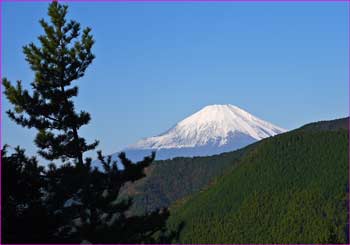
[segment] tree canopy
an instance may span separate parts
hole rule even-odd
[[[49,160],[60,159],[64,161],[68,159],[75,159],[83,165],[83,153],[96,147],[99,141],[88,144],[84,138],[78,135],[78,130],[84,125],[88,124],[90,120],[90,114],[84,111],[77,112],[74,105],[73,98],[78,95],[78,86],[73,86],[73,82],[84,76],[86,70],[95,57],[92,53],[94,41],[90,28],[81,29],[80,24],[72,20],[67,22],[66,18],[68,6],[53,2],[48,7],[49,24],[43,19],[39,20],[45,34],[38,36],[40,46],[31,43],[23,47],[23,51],[29,64],[35,75],[31,87],[32,91],[23,88],[21,81],[17,81],[16,85],[12,85],[6,78],[2,79],[7,99],[14,105],[13,109],[7,111],[8,116],[19,125],[30,128],[34,128],[38,130],[35,141],[41,156]]]

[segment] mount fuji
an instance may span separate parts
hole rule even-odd
[[[256,117],[240,108],[229,104],[225,105],[211,105],[207,106],[176,124],[176,125],[160,135],[139,140],[138,142],[123,149],[129,159],[136,161],[142,160],[144,156],[149,155],[152,151],[156,151],[156,159],[161,160],[179,157],[207,156],[235,150],[262,139],[268,137],[285,132],[286,130]],[[114,153],[111,158],[117,158],[118,153]]]

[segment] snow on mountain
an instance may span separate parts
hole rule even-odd
[[[137,161],[141,159],[152,151],[157,151],[157,160],[171,158],[179,156],[203,156],[212,155],[234,150],[245,146],[261,139],[285,132],[286,130],[256,117],[240,108],[229,104],[227,105],[211,105],[207,106],[176,124],[173,128],[157,136],[142,139],[135,144],[129,146],[123,150],[131,160]]]

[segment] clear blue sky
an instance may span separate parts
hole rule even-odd
[[[93,51],[97,57],[84,78],[77,82],[80,88],[80,94],[76,100],[77,108],[91,112],[92,122],[80,131],[87,139],[100,139],[99,149],[107,153],[112,153],[141,138],[158,134],[172,126],[178,121],[209,104],[234,104],[261,118],[288,129],[292,129],[309,122],[348,116],[348,20],[347,3],[174,3],[131,3],[69,3],[69,17],[92,29],[96,43]],[[37,20],[46,16],[47,3],[18,3],[4,2],[2,9],[2,36],[3,40],[2,75],[13,81],[22,80],[27,87],[32,80],[33,74],[24,60],[21,47],[36,39],[42,32]],[[31,155],[37,151],[33,144],[34,132],[11,123],[4,112],[10,106],[3,96],[3,137],[2,142],[25,147]]]

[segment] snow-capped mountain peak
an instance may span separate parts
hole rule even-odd
[[[125,150],[148,149],[159,150],[163,149],[205,147],[209,145],[217,147],[222,147],[229,144],[240,145],[238,141],[242,141],[242,136],[245,143],[247,140],[251,143],[258,140],[284,132],[285,130],[270,123],[256,117],[236,106],[228,104],[224,105],[211,105],[207,106],[176,124],[175,126],[159,136],[152,137],[140,140],[135,144],[130,146]],[[236,143],[234,138],[237,138]]]

